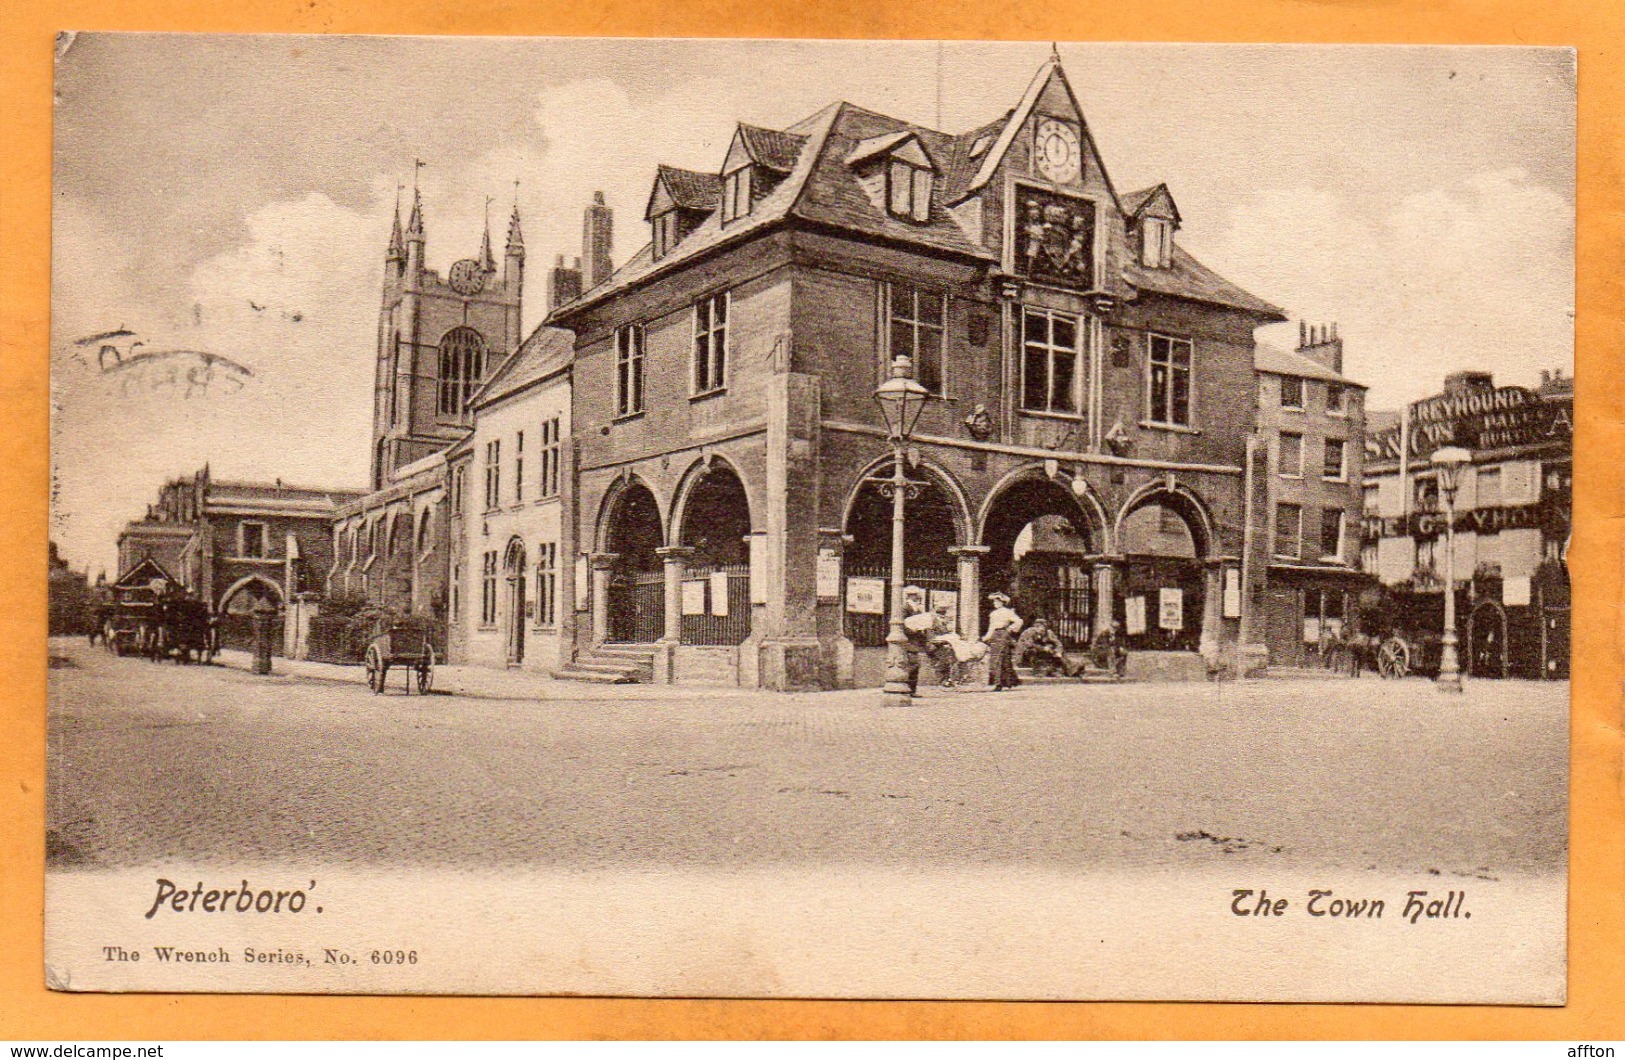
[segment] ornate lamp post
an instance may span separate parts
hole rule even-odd
[[[883,496],[889,495],[893,503],[890,593],[890,626],[887,638],[887,661],[883,693],[889,704],[906,704],[910,698],[905,657],[906,635],[903,624],[903,584],[906,577],[904,560],[905,500],[911,488],[904,474],[908,442],[929,395],[925,388],[914,379],[911,359],[900,354],[892,362],[891,376],[876,389],[875,397],[884,417],[894,456],[891,478],[874,480]]]
[[[1471,454],[1465,449],[1455,446],[1447,446],[1434,451],[1432,462],[1437,469],[1440,493],[1445,505],[1446,515],[1446,561],[1444,607],[1444,626],[1441,645],[1440,671],[1435,684],[1441,692],[1459,693],[1463,691],[1459,664],[1455,606],[1454,505],[1460,467],[1471,459]]]

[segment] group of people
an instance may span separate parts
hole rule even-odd
[[[1115,618],[1096,633],[1085,656],[1069,657],[1062,641],[1043,616],[1037,616],[1027,625],[1011,605],[1011,597],[1000,591],[987,596],[991,608],[981,640],[967,640],[954,630],[948,603],[927,609],[923,590],[908,586],[904,591],[905,665],[910,696],[916,695],[922,662],[930,662],[942,686],[949,689],[961,680],[966,665],[985,659],[988,685],[996,692],[1019,686],[1018,666],[1028,668],[1038,675],[1078,677],[1089,668],[1122,677],[1127,655]]]

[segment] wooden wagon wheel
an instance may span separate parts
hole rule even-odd
[[[428,694],[432,686],[433,680],[433,669],[435,658],[432,647],[425,645],[424,654],[416,669],[417,689],[420,694]]]
[[[376,644],[372,644],[367,647],[365,655],[365,667],[368,687],[376,694],[381,694],[384,690],[384,685],[387,674],[387,667]]]
[[[1395,635],[1383,641],[1378,652],[1378,669],[1382,677],[1392,679],[1404,678],[1410,671],[1410,647],[1402,640]]]

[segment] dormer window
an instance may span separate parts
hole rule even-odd
[[[723,182],[722,213],[721,220],[725,224],[751,213],[751,168],[746,165],[725,175]]]
[[[887,174],[887,199],[889,212],[897,217],[921,223],[929,221],[932,192],[933,174],[931,170],[894,157],[889,162]]]
[[[1142,243],[1142,264],[1148,267],[1165,268],[1171,265],[1173,241],[1173,223],[1163,218],[1145,217],[1141,223]]]
[[[677,210],[670,210],[653,218],[653,256],[658,259],[664,256],[675,246],[679,239]]]

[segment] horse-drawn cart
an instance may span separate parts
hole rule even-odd
[[[363,656],[368,686],[378,695],[385,691],[389,670],[394,667],[401,667],[406,673],[406,690],[409,695],[415,682],[419,694],[427,694],[432,686],[435,657],[428,624],[404,618],[392,623],[368,643]]]

